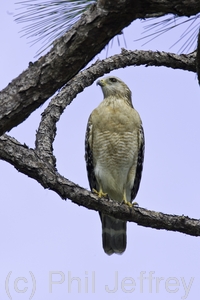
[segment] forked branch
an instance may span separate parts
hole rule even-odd
[[[99,77],[115,69],[132,65],[163,66],[196,72],[195,58],[195,54],[187,55],[178,55],[170,53],[146,51],[127,51],[123,50],[121,54],[109,58],[102,61],[97,61],[94,65],[78,74],[53,98],[48,106],[43,113],[41,122],[36,137],[36,149],[31,149],[21,144],[16,140],[6,135],[0,136],[0,158],[12,164],[17,170],[39,182],[42,186],[55,192],[63,199],[71,199],[71,201],[86,208],[102,212],[127,221],[134,222],[142,226],[173,231],[178,231],[189,235],[200,236],[200,221],[184,216],[176,216],[148,210],[138,207],[130,208],[125,205],[121,205],[109,199],[103,198],[99,199],[96,195],[86,190],[65,178],[58,173],[56,169],[55,159],[53,155],[53,143],[56,133],[56,124],[67,105],[86,87],[90,85]]]
[[[72,202],[80,206],[84,206],[85,208],[102,212],[114,216],[114,217],[136,223],[142,226],[158,229],[162,229],[181,232],[193,236],[200,236],[200,220],[192,219],[188,217],[184,216],[170,215],[148,210],[138,207],[131,208],[124,204],[120,205],[114,201],[104,198],[98,198],[98,196],[84,189],[60,175],[53,166],[49,164],[41,158],[40,158],[35,150],[27,148],[14,139],[4,134],[0,139],[0,154],[1,158],[7,161],[15,167],[19,171],[38,181],[44,188],[47,188],[55,192],[63,199],[69,198]]]

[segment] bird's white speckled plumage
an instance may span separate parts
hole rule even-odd
[[[118,78],[109,76],[97,82],[101,86],[105,98],[96,109],[95,108],[89,118],[86,137],[86,157],[88,176],[91,188],[107,193],[110,198],[121,203],[124,199],[131,203],[137,193],[141,176],[142,166],[138,169],[138,164],[143,162],[144,139],[141,120],[139,115],[132,105],[131,98],[131,93],[128,87]],[[105,252],[109,254],[116,253],[121,253],[125,250],[126,244],[126,239],[121,232],[127,230],[124,221],[118,220],[105,215],[101,216],[102,222],[103,234],[107,234],[103,241]],[[139,158],[142,153],[142,159]],[[119,241],[117,242],[117,237],[118,235]],[[110,234],[110,242],[108,237]],[[135,185],[135,192],[133,193]]]
[[[138,113],[131,107],[126,104],[125,105],[123,100],[116,101],[115,98],[111,98],[108,105],[105,99],[93,112],[91,117],[93,137],[93,145],[94,169],[96,178],[103,191],[108,194],[111,199],[122,202],[124,190],[126,189],[127,199],[131,203],[131,196],[130,192],[133,186],[134,182],[138,153],[138,128],[140,125],[140,119]]]

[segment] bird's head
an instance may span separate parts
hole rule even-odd
[[[128,100],[132,106],[131,96],[131,92],[127,85],[120,79],[117,77],[111,76],[107,76],[109,77],[105,77],[97,81],[97,85],[100,85],[101,87],[105,98],[112,96],[119,98],[126,98],[126,102]]]

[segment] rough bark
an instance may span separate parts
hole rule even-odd
[[[0,94],[0,99],[1,103],[0,110],[0,135],[21,123],[37,108],[65,84],[76,74],[98,53],[102,50],[109,41],[125,27],[129,25],[135,19],[148,17],[156,13],[166,14],[170,13],[182,16],[189,16],[197,14],[200,10],[200,2],[197,0],[176,0],[172,1],[168,0],[120,0],[110,1],[100,0],[91,7],[74,26],[62,37],[55,42],[51,51],[34,63],[30,63],[28,68],[8,85]]]
[[[200,221],[183,216],[174,216],[147,210],[139,207],[130,208],[125,205],[120,205],[108,199],[100,199],[95,195],[63,177],[56,171],[56,159],[53,154],[53,143],[56,133],[56,124],[67,105],[87,86],[91,85],[98,77],[115,69],[133,65],[162,66],[196,72],[196,52],[189,55],[178,55],[170,53],[146,51],[131,51],[123,50],[121,54],[96,63],[88,69],[78,73],[96,54],[100,52],[111,39],[135,19],[150,17],[155,14],[160,15],[171,13],[182,16],[189,16],[197,14],[200,10],[200,0],[115,0],[99,0],[96,5],[92,6],[73,27],[69,32],[55,42],[51,51],[36,62],[29,64],[29,68],[10,83],[0,94],[0,136],[0,158],[12,164],[17,170],[38,181],[42,186],[55,192],[63,199],[69,198],[72,202],[90,209],[97,210],[124,220],[136,223],[143,226],[180,232],[195,236],[200,236]],[[6,135],[2,135],[5,131],[9,130],[23,121],[38,107],[63,86],[65,87],[53,98],[44,112],[36,137],[35,150],[21,144],[16,140]]]
[[[186,216],[181,216],[165,214],[136,207],[131,208],[124,204],[121,205],[110,199],[102,198],[98,198],[98,196],[88,191],[68,180],[59,174],[52,165],[48,163],[38,156],[37,151],[30,149],[7,135],[0,136],[0,156],[5,160],[12,164],[19,171],[38,181],[45,188],[53,190],[63,199],[71,199],[73,203],[83,206],[88,209],[99,211],[103,213],[111,215],[117,218],[137,223],[139,225],[159,229],[164,229],[172,231],[179,231],[179,232],[194,236],[200,236],[200,220],[192,219]]]
[[[108,58],[102,61],[98,61],[90,67],[76,75],[55,97],[53,97],[50,103],[43,113],[41,122],[36,135],[36,149],[44,159],[53,165],[55,165],[56,158],[54,157],[52,152],[53,148],[52,146],[56,133],[56,124],[64,110],[72,101],[76,97],[78,93],[82,92],[84,88],[89,86],[98,78],[106,73],[108,73],[115,69],[123,68],[127,66],[137,66],[141,65],[150,66],[164,66],[176,69],[180,69],[194,72],[196,71],[195,58],[195,54],[189,55],[179,55],[171,53],[147,51],[129,51],[122,49],[122,53]]]
[[[90,67],[76,75],[55,97],[53,97],[50,103],[43,113],[42,118],[36,136],[36,149],[31,149],[19,143],[17,140],[6,135],[0,136],[0,158],[10,163],[19,171],[38,181],[44,188],[50,189],[58,194],[63,199],[69,198],[72,202],[90,209],[103,212],[124,220],[137,223],[139,225],[159,229],[163,229],[180,232],[195,236],[200,236],[200,221],[183,216],[174,216],[152,211],[137,207],[130,208],[125,205],[120,205],[108,199],[104,198],[100,199],[95,195],[63,177],[56,171],[56,160],[53,154],[53,143],[56,133],[56,124],[64,110],[76,96],[80,92],[86,87],[92,84],[98,77],[115,69],[133,65],[160,66],[164,65],[176,69],[181,69],[196,72],[195,55],[178,55],[171,53],[147,51],[132,51],[122,50],[122,53],[109,58],[102,61],[98,61]]]

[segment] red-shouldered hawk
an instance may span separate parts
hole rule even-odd
[[[116,77],[108,76],[98,81],[97,84],[101,86],[104,95],[104,99],[96,109],[94,109],[89,118],[87,127],[85,145],[85,155],[88,177],[91,190],[98,193],[100,197],[107,193],[111,199],[120,203],[123,202],[131,206],[132,202],[136,196],[139,188],[143,168],[144,150],[144,134],[141,120],[139,115],[133,107],[131,97],[131,91],[123,81]],[[116,253],[120,254],[124,252],[126,248],[126,221],[120,220],[105,214],[100,213],[102,224],[102,235],[104,251],[109,255]]]

